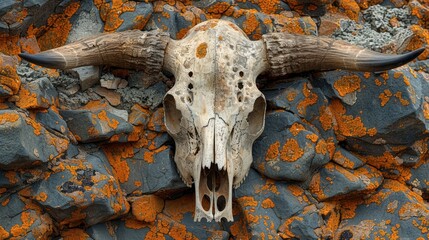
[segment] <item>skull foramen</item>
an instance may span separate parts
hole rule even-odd
[[[163,70],[171,72],[176,78],[175,85],[169,90],[164,99],[165,115],[165,124],[170,135],[174,138],[176,145],[175,162],[184,182],[189,186],[195,184],[196,200],[195,221],[204,219],[220,221],[224,218],[229,221],[233,221],[232,208],[232,187],[238,187],[247,175],[252,162],[252,143],[263,132],[266,103],[263,95],[256,86],[256,79],[261,72],[273,76],[283,76],[304,71],[342,69],[360,71],[380,71],[400,66],[417,57],[424,49],[420,49],[403,55],[393,55],[381,54],[332,39],[310,36],[300,36],[283,33],[265,33],[260,41],[251,41],[235,24],[222,20],[211,20],[202,23],[191,29],[185,38],[179,41],[171,40],[166,33],[132,31],[104,34],[34,55],[20,54],[22,58],[43,66],[64,69],[87,65],[106,65],[143,70],[147,75]]]

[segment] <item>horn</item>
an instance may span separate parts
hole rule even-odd
[[[272,76],[282,76],[293,73],[297,73],[309,71],[321,71],[338,69],[373,72],[382,71],[398,67],[407,63],[415,58],[423,52],[426,48],[422,48],[405,54],[399,55],[384,54],[362,48],[343,41],[331,39],[331,38],[302,35],[295,35],[283,33],[271,33],[263,35],[263,40],[265,44],[267,55],[267,59],[270,66],[266,72]]]
[[[168,34],[157,31],[144,32],[137,30],[113,33],[106,33],[93,37],[88,38],[57,48],[49,50],[33,55],[25,53],[18,54],[20,57],[35,64],[50,68],[67,69],[89,65],[106,65],[124,68],[143,70],[150,73],[161,70],[164,58],[164,51],[170,39]]]

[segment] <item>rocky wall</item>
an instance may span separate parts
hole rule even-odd
[[[253,146],[254,163],[244,183],[234,191],[233,213],[235,222],[193,222],[195,203],[193,189],[186,187],[178,175],[173,159],[175,145],[164,126],[163,96],[174,82],[174,77],[165,72],[155,76],[132,70],[91,66],[63,71],[42,68],[19,59],[18,52],[35,53],[65,44],[97,33],[139,29],[143,31],[157,29],[168,32],[173,39],[182,39],[190,28],[207,19],[220,18],[236,23],[252,39],[259,39],[266,32],[282,32],[330,36],[382,52],[403,53],[429,44],[429,0],[398,1],[394,0],[277,0],[167,1],[89,0],[1,0],[0,9],[0,239],[262,239],[429,239],[429,48],[414,63],[381,73],[335,71],[308,73],[274,79],[262,75],[258,83],[268,102],[265,130]]]

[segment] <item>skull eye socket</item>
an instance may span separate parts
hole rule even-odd
[[[262,131],[264,124],[265,113],[266,107],[266,103],[265,98],[261,95],[255,100],[252,112],[248,115],[247,120],[247,121],[249,125],[249,133],[253,135],[257,135],[258,134]]]
[[[173,134],[178,133],[180,130],[180,126],[182,115],[182,113],[177,109],[176,104],[175,98],[170,94],[167,94],[164,98],[163,105],[164,103],[165,113],[165,123],[168,130]]]

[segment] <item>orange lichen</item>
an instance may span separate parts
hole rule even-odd
[[[44,202],[47,200],[48,196],[45,192],[40,192],[39,195],[35,196],[35,199],[39,201]]]
[[[295,99],[298,94],[296,91],[288,91],[287,93],[287,97],[286,95],[287,100],[291,102],[295,100]]]
[[[14,94],[18,93],[21,83],[20,79],[16,72],[16,70],[14,66],[7,65],[5,64],[6,65],[0,66],[0,84],[1,84],[9,88],[12,94]],[[0,65],[1,63],[1,58],[0,60]]]
[[[32,108],[36,108],[40,106],[36,93],[31,92],[26,88],[22,87],[24,88],[21,88],[18,94],[18,100],[16,103],[17,106],[21,108],[27,109]]]
[[[207,48],[208,46],[206,42],[202,42],[204,43],[199,44],[196,50],[196,57],[200,59],[205,57],[207,53]]]
[[[102,148],[109,162],[113,168],[115,176],[120,181],[118,182],[123,183],[127,182],[129,177],[130,171],[128,164],[125,159],[125,158],[129,158],[134,156],[134,149],[131,145],[127,144],[112,144],[110,145]]]
[[[285,143],[280,151],[280,158],[284,161],[293,162],[297,160],[304,155],[304,150],[300,147],[298,142],[294,139],[287,139]]]
[[[297,107],[298,111],[301,115],[305,115],[307,107],[315,104],[318,100],[318,95],[313,92],[312,92],[307,84],[304,84],[303,86],[302,93],[305,98],[300,102],[298,103]]]
[[[274,202],[270,199],[268,198],[267,198],[266,199],[262,201],[261,206],[264,208],[274,208],[275,206]]]
[[[7,239],[10,235],[1,225],[0,228],[0,239]]]
[[[336,81],[335,82],[333,87],[334,87],[341,97],[343,97],[360,89],[361,87],[360,85],[361,81],[358,75],[352,75],[350,76],[344,76],[339,79]]]
[[[107,112],[104,110],[100,111],[97,115],[97,116],[99,119],[100,120],[107,122],[109,127],[113,129],[116,129],[118,127],[119,123],[116,119],[111,119],[108,117],[107,116]]]
[[[346,111],[345,107],[342,104],[339,100],[335,99],[331,102],[331,109],[332,109],[337,121],[338,127],[338,129],[336,129],[336,133],[343,136],[354,137],[361,137],[366,135],[367,134],[367,130],[363,123],[361,119],[361,117],[354,117],[351,115],[345,115]]]
[[[279,231],[278,235],[284,239],[291,239],[296,237],[294,233],[292,233],[291,228],[291,224],[296,221],[303,221],[303,219],[302,217],[294,216],[290,218],[289,218],[280,226],[278,230]]]
[[[46,25],[36,28],[32,25],[28,28],[27,34],[29,37],[36,36],[41,50],[46,50],[61,46],[65,44],[72,26],[70,22],[70,18],[76,13],[79,8],[80,4],[79,2],[72,2],[64,11],[63,13],[58,14],[54,14],[49,17]]]
[[[61,232],[61,237],[65,240],[85,240],[90,238],[90,237],[83,229],[75,228],[73,229],[69,229],[62,231]]]
[[[323,106],[320,107],[319,112],[319,120],[321,124],[323,129],[326,131],[333,128],[334,124],[334,117],[329,107],[323,105]]]
[[[8,55],[16,55],[21,52],[21,50],[19,46],[19,36],[11,36],[3,34],[0,34],[0,52],[5,54]]]
[[[251,35],[259,26],[259,23],[256,17],[255,13],[251,12],[248,12],[250,13],[246,16],[246,20],[243,23],[243,30],[247,35]]]
[[[6,123],[12,123],[18,121],[20,117],[19,114],[15,113],[4,113],[0,115],[0,125],[2,125]]]
[[[180,198],[172,200],[166,200],[165,202],[165,206],[163,212],[165,214],[170,217],[176,221],[180,222],[185,217],[183,216],[187,213],[193,213],[193,212],[195,208],[195,198],[193,194],[188,194]]]
[[[355,163],[353,162],[348,158],[341,153],[341,151],[335,151],[333,159],[335,162],[346,168],[353,169],[355,167]]]
[[[341,10],[343,10],[346,15],[351,19],[357,21],[359,16],[360,8],[356,1],[352,0],[339,0],[338,3]]]
[[[324,155],[327,153],[328,153],[328,146],[325,140],[321,139],[317,142],[315,149],[316,151],[316,153]]]
[[[125,221],[125,227],[131,229],[140,229],[148,227],[150,225],[147,223],[143,222],[130,218],[126,218]]]
[[[21,226],[17,224],[12,227],[10,231],[10,232],[14,237],[18,237],[18,236],[22,237],[26,236],[28,231],[30,231],[30,228],[31,226],[36,220],[29,211],[26,211],[21,213],[21,218],[22,224]]]
[[[390,98],[392,95],[391,91],[388,89],[384,90],[381,94],[380,92],[379,98],[381,102],[381,106],[384,107],[390,99]]]
[[[147,222],[154,222],[156,218],[157,214],[158,214],[163,210],[164,206],[164,200],[161,198],[157,196],[153,195],[149,195],[145,196],[142,196],[135,200],[132,204],[132,213],[136,218],[137,220]]]
[[[422,105],[424,117],[426,120],[429,120],[429,103],[427,102],[423,102],[423,107]]]
[[[429,30],[422,27],[418,25],[412,25],[410,28],[413,32],[414,33],[412,38],[407,46],[407,50],[414,50],[422,47],[429,43]],[[418,57],[419,60],[424,60],[428,58],[429,56],[429,49],[425,48],[427,49],[421,54]]]
[[[399,92],[399,91],[395,93],[394,96],[399,99],[400,103],[404,106],[408,106],[410,103],[410,102],[402,97],[402,92]]]
[[[301,124],[297,123],[293,123],[291,127],[290,128],[290,132],[291,132],[293,136],[297,136],[301,131],[305,130],[305,127]]]

